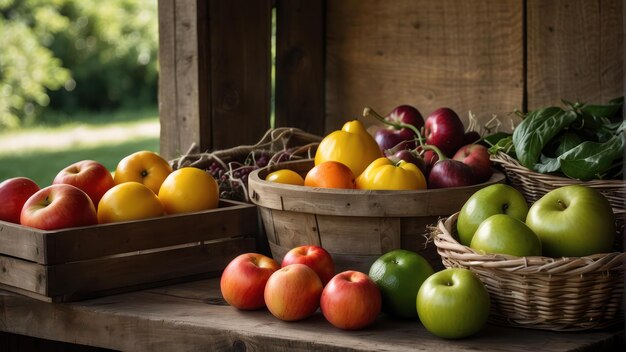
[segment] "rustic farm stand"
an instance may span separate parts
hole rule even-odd
[[[345,121],[358,118],[366,105],[384,114],[399,104],[413,104],[425,115],[444,105],[455,110],[467,124],[470,110],[482,127],[496,114],[502,130],[511,130],[518,121],[512,110],[527,111],[560,103],[560,98],[601,104],[626,93],[625,57],[626,7],[622,0],[490,0],[462,1],[396,0],[392,2],[369,0],[159,0],[161,154],[172,161],[195,144],[205,151],[255,144],[269,128],[273,96],[276,127],[295,127],[319,137],[339,128]],[[330,326],[319,312],[306,321],[288,324],[274,319],[267,311],[241,312],[223,304],[216,277],[77,302],[51,303],[42,300],[64,300],[74,293],[113,293],[99,280],[90,281],[87,275],[73,277],[70,269],[92,257],[80,251],[81,245],[59,241],[61,234],[43,234],[21,230],[29,236],[18,241],[0,240],[11,252],[3,252],[1,274],[16,293],[0,289],[0,350],[88,350],[92,347],[127,350],[329,350],[552,351],[624,351],[624,325],[574,333],[490,326],[473,338],[451,341],[435,338],[417,322],[392,321],[382,314],[370,329],[346,333]],[[39,285],[37,280],[54,279],[51,268],[60,263],[31,250],[39,244],[55,250],[48,238],[75,251],[70,264],[58,266],[64,281],[54,286]],[[276,15],[276,58],[275,91],[272,95],[271,51],[273,7]],[[124,271],[123,260],[110,257],[123,253],[109,247],[107,262]],[[142,231],[130,228],[118,235],[124,247],[123,239]],[[122,282],[119,286],[130,287],[134,282]],[[100,234],[91,235],[94,241],[98,244]]]

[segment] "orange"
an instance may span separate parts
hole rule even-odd
[[[271,173],[266,176],[265,180],[271,182],[281,183],[286,184],[297,185],[301,186],[304,185],[304,180],[301,175],[292,170],[288,169],[281,169],[283,170],[278,170]]]
[[[305,178],[304,185],[309,187],[330,188],[355,189],[355,177],[350,168],[344,164],[336,161],[325,161],[313,167],[307,174]]]
[[[146,186],[138,182],[130,181],[114,186],[105,193],[99,202],[97,211],[98,223],[109,223],[123,221],[137,220],[161,216],[164,214],[164,209],[162,204],[158,197]]]
[[[173,170],[169,163],[158,154],[150,151],[140,151],[129,155],[122,159],[117,166],[114,175],[114,180],[115,184],[119,184],[131,181],[138,182],[144,184],[156,194],[157,194],[162,183],[165,179]]]
[[[217,208],[219,201],[219,190],[218,185],[214,178],[208,173],[198,168],[192,167],[184,167],[169,174],[162,184],[158,193],[158,196],[164,206],[166,213],[171,214],[194,212]]]

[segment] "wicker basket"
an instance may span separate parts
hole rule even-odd
[[[429,229],[441,216],[448,216],[458,211],[471,195],[479,189],[489,184],[505,182],[504,174],[496,170],[489,181],[474,186],[418,191],[379,191],[344,189],[328,189],[289,185],[265,181],[267,174],[278,169],[291,169],[303,175],[314,166],[313,160],[304,160],[273,165],[254,171],[249,175],[249,192],[252,202],[258,205],[273,257],[280,262],[287,251],[296,246],[311,244],[320,245],[329,251],[335,261],[337,272],[349,269],[368,272],[371,265],[379,256],[393,249],[402,248],[417,251],[436,267],[442,265],[433,243],[428,241]]]
[[[496,154],[491,156],[491,160],[502,168],[512,186],[521,191],[530,205],[540,198],[546,193],[556,188],[574,184],[581,184],[596,189],[605,195],[611,204],[616,213],[626,213],[626,183],[622,180],[600,180],[582,181],[561,176],[539,173],[531,170],[520,164],[517,160],[502,152]]]
[[[497,324],[537,329],[569,331],[605,328],[623,321],[624,269],[626,255],[621,248],[616,248],[616,252],[575,258],[519,257],[504,255],[482,255],[466,246],[461,245],[455,238],[458,212],[448,218],[440,220],[434,232],[435,245],[445,267],[462,267],[470,269],[477,274],[486,287],[491,296],[492,308],[490,320]]]

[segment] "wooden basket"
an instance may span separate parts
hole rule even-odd
[[[312,159],[279,164],[253,171],[249,177],[249,191],[252,202],[258,205],[273,257],[280,262],[287,251],[299,245],[320,245],[330,252],[335,261],[338,271],[353,269],[367,273],[372,263],[381,255],[393,249],[403,248],[419,252],[436,268],[441,262],[432,243],[428,244],[428,226],[435,224],[439,218],[459,211],[463,204],[474,192],[488,184],[505,182],[504,174],[496,171],[487,183],[465,187],[419,191],[376,191],[315,188],[282,184],[265,181],[266,174],[279,169],[291,169],[303,175],[314,166]]]
[[[624,267],[626,263],[626,255],[620,247],[616,252],[583,257],[553,258],[539,256],[533,257],[518,257],[506,255],[482,255],[466,246],[461,245],[455,238],[458,212],[446,219],[440,220],[434,232],[434,243],[445,267],[461,267],[470,269],[478,275],[490,294],[492,306],[490,320],[498,324],[537,329],[569,331],[605,328],[623,321]]]

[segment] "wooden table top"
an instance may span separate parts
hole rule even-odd
[[[71,303],[47,303],[9,292],[0,290],[0,330],[11,333],[53,340],[120,350],[145,351],[214,351],[218,350],[293,351],[323,350],[328,351],[512,351],[624,351],[624,326],[608,330],[587,332],[554,332],[487,325],[483,331],[471,338],[459,340],[443,340],[432,335],[417,321],[394,321],[383,315],[369,328],[359,331],[342,331],[329,324],[318,310],[311,318],[298,322],[282,322],[272,316],[267,310],[253,311],[239,311],[227,305],[221,297],[218,278],[198,281]]]

